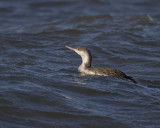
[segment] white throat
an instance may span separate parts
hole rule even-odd
[[[81,65],[79,66],[78,71],[83,72],[84,72],[84,69],[85,71],[88,67],[89,69],[88,64],[92,62],[89,61],[91,61],[89,57],[89,55],[88,57],[85,53],[84,55],[81,55],[82,61]]]

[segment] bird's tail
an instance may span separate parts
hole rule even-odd
[[[137,83],[132,77],[128,76],[124,77],[129,81],[133,82],[133,83],[137,84]]]

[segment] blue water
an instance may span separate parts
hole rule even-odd
[[[15,0],[14,2],[10,0],[0,1],[0,89],[0,127],[5,128],[67,128],[107,128],[160,128],[160,35],[160,2],[157,0],[136,0],[132,1],[120,0],[83,0],[79,1],[69,0],[52,0],[46,1],[42,0],[30,1],[32,0],[25,1]],[[139,84],[135,84],[118,78],[109,77],[89,76],[81,76],[77,69],[81,62],[80,56],[65,47],[67,45],[73,47],[81,46],[86,47],[91,51],[93,59],[92,65],[119,69],[135,79]]]

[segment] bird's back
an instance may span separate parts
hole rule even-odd
[[[132,77],[128,76],[124,73],[116,69],[110,68],[96,67],[93,67],[86,69],[93,74],[92,75],[108,76],[112,76],[119,77],[119,78],[126,79],[134,83],[136,83],[136,82]]]
[[[111,68],[95,67],[92,67],[87,69],[95,73],[95,75],[99,75],[110,76],[122,76],[126,75],[122,72],[118,70]]]

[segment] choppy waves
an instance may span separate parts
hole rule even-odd
[[[131,2],[120,2],[115,0],[106,2],[101,0],[75,2],[71,0],[65,1],[39,1],[35,2],[31,1],[21,2],[16,1],[12,6],[7,0],[1,2],[0,11],[1,16],[0,19],[1,23],[0,30],[0,97],[0,126],[5,128],[10,127],[22,128],[37,127],[43,128],[48,127],[82,127],[89,128],[104,127],[123,128],[150,127],[159,128],[160,110],[160,86],[159,71],[160,63],[160,47],[159,38],[160,32],[159,15],[158,11],[147,11],[153,7],[158,10],[156,3],[149,4],[137,1]],[[73,52],[65,48],[66,44],[73,47],[82,46],[86,47],[91,51],[93,58],[93,65],[107,67],[116,68],[133,77],[138,83],[137,85],[121,79],[109,77],[88,77],[80,76],[77,69],[81,62],[81,58]]]

